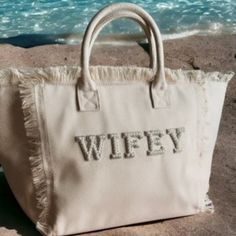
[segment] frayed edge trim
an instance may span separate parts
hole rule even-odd
[[[32,177],[33,183],[35,190],[35,195],[37,204],[36,207],[40,210],[38,217],[37,225],[40,225],[41,231],[42,229],[46,236],[48,231],[47,221],[49,200],[48,202],[48,191],[47,178],[45,173],[44,166],[42,158],[41,145],[41,139],[38,121],[37,115],[37,111],[35,101],[33,87],[29,87],[22,84],[19,84],[20,91],[20,95],[22,100],[22,108],[24,116],[24,120],[26,132],[28,138],[29,154],[29,161],[31,168]]]
[[[28,80],[37,80],[42,79],[48,82],[58,84],[75,84],[81,76],[81,67],[69,66],[58,66],[54,67],[38,68],[18,69],[14,68],[2,69],[0,71],[0,86],[4,86],[17,85],[20,79],[24,78]],[[101,83],[115,83],[118,81],[149,81],[153,79],[154,73],[152,69],[148,68],[139,67],[131,66],[118,67],[112,66],[91,66],[90,69],[92,79]],[[234,76],[234,72],[206,72],[199,70],[181,70],[183,69],[175,70],[165,68],[166,80],[171,83],[183,81],[184,82],[189,81],[189,82],[193,81],[199,84],[204,83],[206,80],[220,82],[229,82],[232,77]]]
[[[212,72],[206,72],[199,70],[181,70],[183,69],[174,70],[166,68],[165,71],[167,79],[168,81],[168,77],[171,81],[175,81],[177,82],[182,81],[186,82],[187,81],[192,82],[192,81],[196,83],[201,85],[207,81],[221,82],[225,82],[227,83],[231,80],[234,75],[234,72],[230,71],[223,73],[225,72],[220,72],[216,71]]]
[[[8,68],[6,69],[0,69],[0,86],[15,85],[19,83],[19,79],[25,74],[19,69],[13,68]]]
[[[50,230],[49,230],[47,226],[45,228],[45,225],[43,225],[38,222],[37,221],[36,227],[38,231],[42,234],[46,236],[54,236],[58,235],[54,232]]]
[[[213,203],[210,199],[207,193],[206,196],[204,200],[204,204],[202,208],[201,207],[200,212],[209,213],[214,213],[214,207]]]

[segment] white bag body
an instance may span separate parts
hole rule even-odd
[[[41,69],[11,71],[12,74],[1,79],[1,107],[5,112],[0,116],[1,124],[8,124],[1,129],[0,144],[1,161],[8,180],[18,200],[31,219],[37,224],[37,228],[45,235],[65,235],[142,222],[194,214],[204,211],[210,208],[205,199],[208,188],[212,156],[216,139],[227,84],[233,74],[222,74],[217,72],[207,73],[200,71],[188,71],[164,69],[164,63],[162,43],[159,31],[151,17],[142,9],[132,4],[116,4],[102,10],[91,22],[86,32],[83,43],[82,67],[60,67]],[[131,67],[89,67],[89,57],[92,45],[101,28],[111,20],[120,17],[129,17],[136,20],[144,27],[152,49],[152,69]],[[18,85],[18,80],[25,122],[25,130],[22,122],[15,129],[19,130],[19,135],[15,136],[11,126],[17,122],[12,118],[17,110],[22,114],[17,96],[18,90],[12,84]],[[22,165],[26,172],[16,175],[13,172],[17,165]],[[24,186],[20,189],[14,184],[19,175]],[[13,146],[11,152],[5,139]],[[27,140],[30,149],[25,149]],[[13,122],[9,123],[9,116]]]

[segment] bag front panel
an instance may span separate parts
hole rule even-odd
[[[68,86],[45,84],[41,86],[37,86],[36,93],[37,100],[42,100],[39,111],[42,115],[47,128],[40,132],[45,132],[48,137],[53,184],[51,192],[51,216],[58,215],[55,219],[48,220],[55,223],[54,229],[59,235],[70,234],[121,225],[198,213],[199,207],[199,159],[197,149],[197,107],[195,90],[193,85],[189,83],[182,83],[169,86],[170,107],[154,110],[151,105],[149,94],[149,84],[145,82],[107,84],[99,84],[100,111],[93,112],[81,112],[77,111],[75,99],[76,94],[74,85]],[[154,139],[154,150],[160,153],[146,154],[152,150],[148,144],[147,131],[157,131],[161,133],[161,139]],[[97,142],[97,148],[101,148],[100,153],[93,153],[88,157],[84,150],[93,136]],[[120,155],[111,157],[113,150],[111,134],[115,134],[118,147],[117,151]],[[182,130],[176,146],[167,130],[171,130],[176,138],[177,130]],[[135,132],[135,136],[127,145],[125,135]],[[128,148],[129,144],[134,154],[131,158]],[[165,150],[160,152],[161,147]],[[102,149],[99,142],[103,144]]]

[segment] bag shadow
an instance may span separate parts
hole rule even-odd
[[[0,167],[0,234],[3,229],[4,234],[5,233],[9,233],[9,235],[15,235],[30,236],[34,235],[35,236],[39,236],[41,235],[36,229],[34,225],[26,215],[20,207],[15,198],[9,187],[3,172],[2,172]]]

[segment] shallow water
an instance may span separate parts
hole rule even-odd
[[[0,38],[6,38],[28,34],[45,34],[50,35],[67,34],[71,35],[68,43],[76,41],[76,35],[82,35],[88,23],[93,15],[100,9],[106,5],[120,1],[116,0],[40,0],[36,1],[28,0],[0,0]],[[132,1],[124,1],[135,3],[146,9],[154,18],[158,24],[162,33],[166,38],[170,37],[174,38],[194,34],[211,34],[236,33],[236,0],[159,0],[134,0]],[[106,27],[102,34],[110,34],[139,33],[141,30],[133,21],[124,19],[113,22]],[[57,39],[64,41],[61,36]]]

